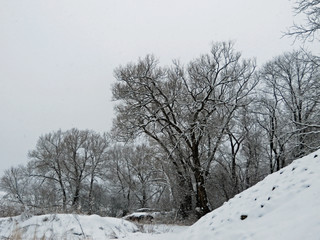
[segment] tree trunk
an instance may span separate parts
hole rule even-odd
[[[88,198],[89,204],[89,215],[91,215],[93,211],[93,189],[94,177],[92,174],[90,182],[90,186]]]
[[[147,196],[145,183],[142,183],[143,187],[142,185],[142,195],[141,208],[143,208],[147,207]]]
[[[191,180],[189,179],[185,176],[183,176],[181,172],[178,172],[178,197],[177,201],[179,206],[178,213],[181,217],[183,219],[184,219],[188,218],[193,208],[192,199],[192,187]]]
[[[64,213],[66,212],[67,208],[67,199],[66,190],[65,190],[61,174],[58,175],[58,176],[60,188],[61,188],[62,194],[63,195],[62,198],[62,209]]]
[[[192,155],[195,168],[194,169],[194,175],[196,183],[196,213],[198,218],[199,218],[210,212],[209,204],[206,190],[205,186],[204,173],[202,169],[201,171],[201,166],[199,156],[199,151],[198,146],[199,145],[195,144],[192,149],[193,153]]]
[[[80,184],[78,183],[77,182],[75,192],[73,198],[72,204],[73,210],[77,210],[78,206],[79,206],[80,192]]]
[[[197,217],[199,218],[210,212],[209,204],[208,200],[205,186],[204,181],[203,171],[196,170],[194,174],[196,182],[196,201],[197,199],[196,205],[196,209]]]

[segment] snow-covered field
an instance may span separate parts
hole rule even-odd
[[[83,239],[84,234],[89,239],[114,239],[118,238],[130,240],[158,240],[162,239],[169,240],[220,240],[262,240],[266,239],[279,240],[320,240],[320,150],[296,161],[285,168],[267,177],[262,181],[251,188],[237,195],[221,207],[206,215],[191,227],[160,225],[145,225],[143,233],[133,224],[124,220],[111,218],[102,218],[98,216],[52,215],[33,217],[23,221],[21,217],[0,219],[0,238],[5,239],[17,230],[24,236],[20,239],[34,239],[35,233],[38,238],[44,236],[48,237],[55,236],[49,239]]]

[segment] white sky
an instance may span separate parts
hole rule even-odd
[[[85,0],[33,0],[29,1],[1,0],[0,5],[0,154],[0,174],[10,166],[28,162],[27,153],[34,148],[40,135],[60,129],[65,130],[75,127],[81,129],[92,129],[100,132],[109,130],[114,116],[111,98],[111,84],[114,80],[113,71],[116,67],[144,56],[149,53],[155,54],[163,65],[170,64],[172,59],[179,59],[183,62],[187,62],[203,53],[209,52],[211,42],[232,40],[236,41],[236,48],[246,57],[256,57],[260,65],[275,56],[292,49],[292,39],[281,38],[282,34],[293,22],[292,6],[293,2],[288,0],[231,0],[227,1],[209,0]]]

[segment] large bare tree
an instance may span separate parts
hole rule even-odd
[[[232,42],[213,43],[210,53],[190,62],[186,68],[177,62],[170,68],[162,68],[158,66],[158,61],[152,56],[148,56],[134,64],[132,63],[115,69],[115,76],[118,81],[113,87],[113,99],[119,102],[116,109],[117,113],[114,131],[118,136],[126,138],[133,138],[143,133],[160,146],[181,177],[181,181],[188,179],[194,180],[194,192],[196,203],[195,208],[199,217],[210,211],[205,183],[206,178],[215,154],[230,121],[236,109],[246,104],[245,99],[255,85],[252,81],[252,77],[255,67],[253,61],[241,60],[241,53],[235,52]],[[188,183],[182,186],[191,186]]]

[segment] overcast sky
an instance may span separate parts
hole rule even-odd
[[[185,63],[203,53],[209,52],[210,44],[215,41],[225,41],[232,40],[236,42],[236,49],[242,52],[245,57],[256,57],[259,65],[275,56],[298,47],[292,45],[292,39],[281,38],[282,34],[293,22],[292,5],[294,1],[284,0],[193,0],[50,0],[31,0],[27,1],[9,0],[0,0],[0,7],[0,165],[0,174],[11,166],[27,163],[27,152],[33,149],[40,135],[61,129],[65,130],[75,127],[81,129],[90,129],[100,132],[109,130],[114,116],[111,98],[111,85],[114,81],[113,70],[118,66],[137,59],[151,53],[158,57],[163,65],[169,65],[172,59],[178,59]]]

